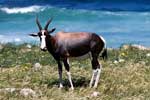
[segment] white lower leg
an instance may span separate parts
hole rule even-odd
[[[59,88],[63,88],[62,79],[62,72],[59,72],[59,79],[60,85],[59,83]]]
[[[101,67],[100,69],[98,67],[97,71],[97,74],[94,86],[94,88],[98,88],[97,87],[99,80],[101,71]]]
[[[71,87],[72,90],[74,90],[74,89],[71,77],[71,73],[69,72],[67,72],[68,77]]]
[[[59,88],[63,88],[63,84],[61,82],[59,85]]]
[[[92,77],[90,83],[90,88],[91,88],[94,81],[96,72],[98,70],[93,70]]]

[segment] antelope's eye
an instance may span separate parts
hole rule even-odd
[[[40,36],[43,34],[40,32],[37,34]]]
[[[47,36],[48,35],[47,32],[44,32],[43,35]]]
[[[44,35],[47,35],[46,31],[45,33],[44,31]]]

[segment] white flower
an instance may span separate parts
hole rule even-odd
[[[119,62],[116,60],[115,59],[114,64],[117,64]]]
[[[149,53],[145,55],[148,57],[150,57],[150,53]]]

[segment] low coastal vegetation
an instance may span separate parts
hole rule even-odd
[[[138,48],[138,46],[124,45],[117,49],[108,49],[108,60],[104,62],[100,56],[99,60],[103,66],[99,84],[97,89],[89,88],[89,82],[91,78],[92,72],[91,64],[89,59],[80,60],[76,60],[72,59],[70,62],[73,81],[75,87],[74,91],[70,90],[69,84],[65,70],[63,72],[64,88],[59,90],[58,85],[58,76],[57,65],[55,61],[52,57],[48,52],[42,52],[37,45],[26,44],[16,45],[7,43],[9,44],[0,44],[0,100],[121,100],[144,100],[150,98],[150,50],[145,48]]]

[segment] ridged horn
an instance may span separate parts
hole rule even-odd
[[[39,21],[38,20],[38,16],[36,19],[36,22],[38,26],[39,30],[42,30],[42,28]]]
[[[47,30],[49,25],[53,18],[52,18],[48,20],[46,26],[45,24],[45,28],[43,29]]]

